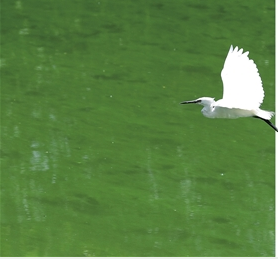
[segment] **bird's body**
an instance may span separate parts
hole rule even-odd
[[[248,52],[243,53],[243,49],[238,50],[238,46],[233,49],[233,46],[231,46],[227,56],[221,73],[221,77],[223,82],[223,98],[217,101],[210,97],[202,97],[192,101],[185,101],[180,104],[196,103],[204,106],[202,112],[205,117],[212,118],[226,118],[233,119],[241,117],[253,117],[262,119],[278,132],[278,129],[269,121],[274,114],[274,112],[263,110],[259,108],[264,98],[264,92],[261,79],[254,61],[248,58]]]

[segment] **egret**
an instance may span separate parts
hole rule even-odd
[[[278,132],[278,129],[269,121],[275,112],[263,110],[259,108],[263,101],[264,97],[264,91],[262,86],[262,82],[255,63],[248,57],[249,51],[243,53],[243,49],[239,50],[237,46],[233,49],[233,46],[231,46],[228,53],[221,72],[221,76],[223,83],[223,98],[217,101],[210,97],[202,97],[195,100],[181,102],[181,104],[187,104],[194,103],[202,105],[204,107],[201,111],[204,116],[210,118],[226,118],[233,119],[241,117],[252,117],[260,119],[264,121],[276,131]]]

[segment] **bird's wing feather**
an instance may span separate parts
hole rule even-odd
[[[238,46],[233,49],[233,46],[231,46],[225,61],[224,66],[221,73],[221,77],[223,82],[223,94],[222,105],[225,104],[225,107],[231,108],[250,109],[254,109],[258,108],[263,101],[264,97],[264,92],[261,79],[258,70],[254,61],[248,58],[249,51],[243,53],[243,49],[238,50]]]

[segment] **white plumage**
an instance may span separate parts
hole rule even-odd
[[[256,65],[253,60],[248,58],[249,51],[243,53],[243,49],[238,50],[236,46],[234,50],[232,45],[225,60],[224,66],[221,73],[221,77],[223,82],[223,96],[222,101],[225,105],[225,107],[232,108],[250,109],[259,108],[264,98],[264,91],[262,85],[262,81],[258,72]]]
[[[215,102],[213,97],[202,97],[192,101],[185,101],[180,104],[196,103],[205,106],[202,110],[203,115],[209,118],[230,118],[230,119],[242,117],[253,117],[262,119],[278,132],[278,129],[269,121],[274,114],[274,112],[263,110],[259,108],[264,98],[264,92],[261,79],[256,64],[248,57],[249,51],[243,53],[243,49],[233,48],[231,45],[221,73],[221,77],[223,82],[223,98]]]

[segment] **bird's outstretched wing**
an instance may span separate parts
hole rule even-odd
[[[235,108],[246,109],[250,110],[258,108],[263,101],[264,97],[264,92],[261,79],[258,70],[254,61],[248,58],[249,51],[243,53],[243,49],[238,50],[238,46],[233,49],[233,46],[231,46],[225,61],[224,66],[221,73],[221,77],[223,82],[223,99],[219,101],[221,101],[221,105],[230,108]]]

